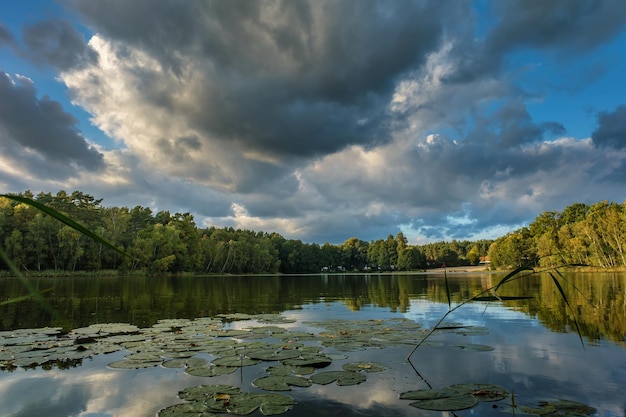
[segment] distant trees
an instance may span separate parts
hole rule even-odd
[[[89,228],[130,255],[126,257],[108,249],[28,205],[0,197],[0,243],[11,258],[23,270],[42,271],[46,270],[93,271],[97,270],[144,271],[155,274],[184,272],[203,273],[317,273],[323,271],[405,271],[441,266],[474,265],[486,255],[491,241],[468,242],[464,241],[441,242],[421,246],[410,245],[402,233],[382,239],[368,242],[353,237],[338,245],[327,243],[322,245],[287,239],[279,234],[211,227],[202,229],[198,228],[191,213],[154,212],[146,207],[103,207],[101,199],[79,191],[68,193],[62,190],[56,194],[40,193],[35,196],[29,191],[20,194],[56,209]],[[0,270],[7,267],[0,263]]]
[[[626,268],[626,203],[620,204],[604,201],[591,205],[577,203],[567,207],[561,213],[554,211],[541,213],[527,228],[523,228],[497,239],[489,250],[492,266],[506,268],[527,264],[550,267],[565,264],[578,264],[606,268]]]

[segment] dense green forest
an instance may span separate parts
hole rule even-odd
[[[626,203],[620,204],[603,201],[592,205],[577,203],[567,207],[561,212],[553,211],[541,213],[528,227],[523,227],[496,240],[489,249],[489,255],[493,268],[510,268],[527,264],[532,266],[551,267],[566,264],[583,265],[604,268],[626,268]]]
[[[565,264],[579,264],[608,268],[626,267],[626,204],[602,202],[590,206],[580,203],[573,204],[561,212],[544,212],[529,225],[495,240],[437,242],[424,245],[409,245],[403,233],[369,242],[353,237],[338,245],[326,243],[322,245],[287,239],[279,234],[229,228],[198,228],[191,213],[154,212],[146,207],[107,207],[102,205],[102,200],[81,191],[33,194],[27,191],[18,195],[33,199],[57,210],[81,223],[130,255],[125,257],[105,247],[30,206],[0,197],[0,242],[10,258],[24,271],[88,271],[117,270],[122,272],[143,271],[150,273],[305,273],[359,271],[407,271],[450,266],[476,265],[488,255],[492,268],[511,268],[523,265],[553,266]]]
[[[481,256],[486,256],[491,241],[436,243],[420,246],[409,245],[402,233],[379,240],[367,242],[354,237],[339,245],[326,243],[322,245],[287,239],[279,234],[229,228],[198,228],[191,213],[154,212],[144,207],[104,207],[101,200],[81,191],[33,194],[27,191],[18,195],[33,199],[69,216],[131,255],[125,258],[28,205],[0,197],[0,243],[14,263],[26,271],[97,271],[101,270],[144,271],[151,273],[189,272],[194,273],[305,273],[348,271],[367,271],[416,270],[433,267],[477,264]]]

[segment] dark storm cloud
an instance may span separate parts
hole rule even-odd
[[[19,79],[15,81],[5,73],[0,72],[0,135],[4,138],[2,148],[7,148],[16,144],[24,148],[36,151],[48,161],[55,163],[72,164],[78,165],[87,170],[94,171],[104,167],[103,156],[98,151],[88,144],[76,126],[77,122],[72,115],[64,111],[60,103],[45,96],[40,99],[36,97],[34,85],[27,79]]]
[[[438,47],[443,28],[441,20],[446,2],[389,2],[360,0],[356,1],[287,1],[234,3],[230,2],[106,1],[69,2],[86,16],[96,32],[146,51],[174,76],[185,78],[189,72],[203,71],[203,88],[192,93],[194,111],[185,114],[188,123],[214,139],[234,143],[242,149],[254,149],[280,156],[307,156],[331,153],[351,144],[373,145],[389,140],[390,115],[385,109],[399,78],[422,64],[426,55]],[[171,91],[151,102],[168,109],[176,101],[166,97]],[[153,89],[139,90],[149,98]]]
[[[492,1],[492,11],[497,22],[484,39],[478,42],[473,40],[459,43],[457,53],[460,64],[459,70],[447,79],[454,81],[466,81],[492,74],[500,70],[503,60],[508,53],[525,48],[552,51],[562,57],[576,55],[586,52],[609,40],[620,32],[626,24],[626,4],[621,0],[598,0],[582,1],[560,0],[543,1],[539,0]]]
[[[27,48],[25,52],[26,57],[38,64],[45,64],[53,66],[61,71],[91,63],[95,63],[98,58],[97,53],[90,48],[86,43],[82,34],[66,21],[58,19],[53,19],[40,22],[26,27],[23,32],[23,39]]]
[[[626,105],[621,105],[612,112],[602,112],[598,114],[598,128],[592,133],[592,139],[595,145],[602,147],[608,147],[618,149],[622,149],[626,148]]]

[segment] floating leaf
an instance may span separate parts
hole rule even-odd
[[[127,359],[113,362],[107,365],[112,368],[123,369],[137,369],[154,367],[160,365],[162,361],[153,361],[131,360]]]
[[[435,399],[427,399],[411,403],[410,405],[417,408],[436,411],[453,411],[467,409],[476,405],[479,401],[475,397],[469,394],[460,394],[460,395]]]
[[[210,412],[206,410],[206,406],[204,404],[197,402],[192,402],[190,403],[176,404],[168,407],[159,411],[158,417],[218,417],[221,415],[214,413]]]
[[[192,358],[183,358],[171,359],[163,362],[161,366],[168,368],[173,368],[194,367],[201,366],[207,364],[207,360],[202,358],[190,357]]]
[[[210,413],[228,413],[240,415],[248,415],[259,407],[262,414],[267,415],[273,415],[283,413],[291,409],[295,403],[292,397],[280,394],[265,394],[242,392],[236,387],[225,385],[202,385],[188,388],[179,392],[179,397],[192,402],[190,406],[186,408],[181,405],[168,407],[159,413],[159,417],[171,417],[186,416],[186,414],[176,414],[162,415],[161,412],[188,412],[190,416],[204,416],[204,414],[194,414],[199,412]],[[211,417],[212,414],[205,414]]]
[[[204,365],[199,365],[195,366],[189,366],[184,372],[190,375],[202,377],[212,377],[229,374],[234,372],[239,368],[235,367],[226,366]]]
[[[369,373],[380,372],[385,371],[386,367],[378,363],[372,362],[355,362],[351,363],[343,364],[342,368],[347,371],[352,371],[356,372],[361,371]]]
[[[179,398],[190,401],[204,401],[206,398],[211,397],[216,394],[225,394],[234,395],[241,392],[238,387],[221,384],[217,384],[215,385],[200,385],[186,388],[178,393]]]
[[[211,362],[215,365],[233,367],[238,367],[249,366],[257,364],[262,361],[246,357],[238,356],[225,356],[227,357],[217,358]]]
[[[475,396],[478,400],[483,402],[494,401],[498,401],[504,399],[508,396],[508,391],[504,388],[496,385],[490,384],[455,384],[450,386],[450,388],[469,393]]]
[[[268,367],[267,371],[270,375],[281,376],[285,376],[293,374],[298,375],[307,375],[311,374],[315,372],[316,368],[312,367],[295,366],[281,365],[276,366]]]
[[[315,374],[310,377],[311,381],[317,384],[324,385],[337,381],[337,385],[344,386],[352,385],[356,385],[366,381],[367,378],[362,374],[357,372],[347,371],[328,371]]]
[[[473,407],[480,401],[495,401],[503,399],[508,396],[508,392],[503,388],[495,385],[487,384],[457,384],[446,387],[437,389],[424,389],[405,392],[400,395],[400,399],[415,400],[419,400],[410,404],[412,406],[423,409],[442,411],[454,411]]]
[[[291,390],[291,386],[308,387],[312,385],[312,383],[309,379],[297,376],[286,375],[288,376],[269,375],[271,376],[260,377],[253,381],[253,385],[263,390],[276,391],[287,391]]]
[[[284,365],[293,366],[310,366],[314,368],[324,368],[331,364],[333,360],[325,356],[313,355],[303,355],[300,358],[286,359],[282,361]]]
[[[247,353],[247,356],[252,359],[255,359],[267,361],[273,361],[296,358],[300,356],[300,352],[296,349],[259,349]]]
[[[582,403],[569,400],[557,399],[559,400],[547,401],[543,401],[539,403],[539,407],[529,407],[525,406],[519,407],[519,411],[526,414],[543,415],[548,415],[551,417],[580,417],[589,416],[594,414],[598,411],[594,408]]]

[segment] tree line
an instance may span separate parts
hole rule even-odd
[[[562,212],[550,211],[542,213],[529,225],[499,238],[492,244],[488,252],[492,265],[497,268],[512,268],[525,265],[551,267],[567,264],[607,268],[626,268],[626,203],[620,204],[604,201],[590,205],[577,202],[565,208]]]
[[[84,236],[70,227],[28,205],[0,197],[0,243],[7,254],[19,268],[25,271],[98,271],[102,270],[143,271],[150,273],[297,273],[360,271],[406,271],[447,266],[476,265],[489,251],[491,240],[442,242],[423,245],[409,245],[405,236],[401,233],[374,241],[364,241],[352,236],[341,245],[326,243],[322,245],[285,238],[277,233],[214,227],[198,228],[191,213],[154,212],[149,208],[138,206],[132,207],[103,207],[102,200],[81,191],[68,192],[61,190],[55,194],[24,192],[17,195],[38,201],[68,216],[101,236],[131,256],[125,257]],[[0,269],[8,268],[0,262]]]

